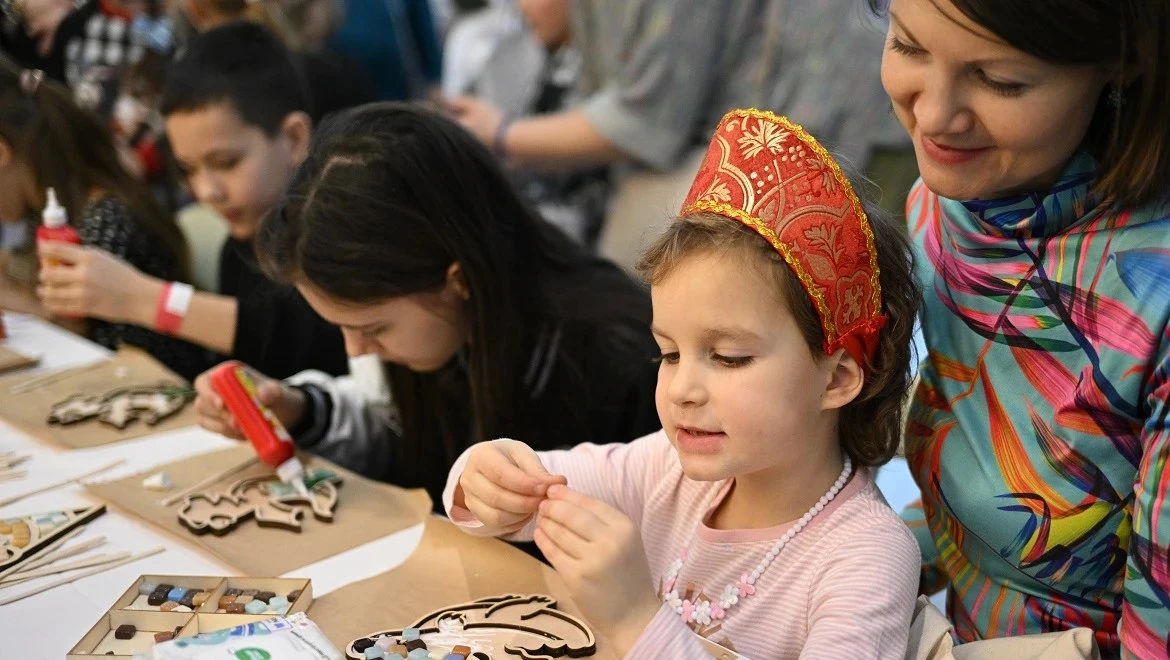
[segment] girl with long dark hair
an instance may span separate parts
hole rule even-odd
[[[376,353],[386,364],[389,400],[373,401],[349,380],[303,374],[282,385],[271,381],[261,384],[261,396],[293,431],[300,446],[365,474],[405,486],[426,488],[438,503],[450,464],[472,443],[503,436],[525,437],[552,449],[587,442],[625,442],[659,427],[654,405],[656,347],[649,332],[649,294],[614,265],[589,255],[535,213],[514,191],[490,152],[450,119],[432,111],[389,102],[350,110],[328,121],[314,138],[309,156],[291,184],[286,205],[263,223],[257,237],[257,254],[271,276],[293,283],[322,316],[342,328],[350,355]],[[199,408],[206,428],[238,436],[234,423],[201,377]]]

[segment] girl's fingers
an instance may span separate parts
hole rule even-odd
[[[542,515],[538,519],[537,528],[550,538],[567,556],[573,559],[581,559],[589,554],[589,541],[583,538],[574,531],[551,518]]]
[[[561,500],[546,499],[539,507],[539,514],[542,520],[548,519],[569,530],[578,536],[588,541],[603,538],[605,533],[606,524],[591,511],[574,503]]]
[[[512,492],[498,485],[481,473],[473,473],[468,476],[464,490],[473,493],[475,497],[489,507],[515,514],[530,514],[535,512],[543,498]]]
[[[529,473],[523,468],[512,461],[504,453],[497,451],[489,451],[483,458],[478,470],[491,482],[507,490],[520,494],[542,497],[547,488],[544,484],[544,480]]]

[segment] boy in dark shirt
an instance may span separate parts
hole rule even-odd
[[[198,35],[170,69],[161,104],[171,149],[195,196],[222,216],[230,228],[220,263],[220,294],[195,293],[177,334],[281,378],[311,368],[337,375],[348,371],[341,333],[318,316],[294,289],[270,282],[257,270],[250,240],[263,217],[280,201],[293,172],[307,154],[312,130],[312,106],[304,78],[284,44],[261,26],[240,21]]]

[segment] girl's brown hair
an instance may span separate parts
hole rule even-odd
[[[904,231],[886,215],[867,206],[877,253],[884,311],[889,317],[859,396],[840,410],[838,425],[841,447],[855,463],[872,466],[884,464],[894,456],[901,439],[903,405],[909,393],[912,337],[921,294],[913,275],[913,257]],[[805,290],[781,256],[767,241],[745,225],[714,214],[697,214],[675,219],[644,254],[637,268],[652,285],[661,281],[683,260],[695,255],[714,251],[733,259],[745,254],[752,255],[774,280],[779,294],[788,305],[811,352],[823,356],[824,335],[819,317]]]
[[[1170,193],[1170,124],[1166,114],[1170,104],[1170,4],[1164,0],[1078,0],[1005,2],[1001,0],[931,0],[949,2],[965,16],[1022,52],[1058,65],[1104,65],[1116,67],[1114,81],[1102,93],[1083,145],[1101,163],[1102,175],[1097,185],[1098,194],[1123,206],[1131,207],[1164,200]],[[889,0],[869,0],[871,7],[880,12],[887,8]],[[1120,103],[1110,102],[1115,93],[1120,91]]]
[[[109,129],[97,115],[76,105],[66,88],[57,82],[45,80],[35,87],[26,88],[21,81],[23,70],[0,58],[0,137],[8,143],[17,160],[30,166],[39,188],[54,188],[72,223],[79,221],[96,190],[112,196],[123,203],[136,223],[166,250],[167,256],[179,265],[179,276],[186,281],[189,275],[189,260],[185,239],[173,218],[152,195],[146,185],[128,172],[119,156]]]

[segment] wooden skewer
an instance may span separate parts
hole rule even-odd
[[[7,470],[5,471],[0,471],[0,482],[9,481],[23,478],[28,475],[26,470]]]
[[[6,598],[0,600],[0,606],[19,601],[31,596],[39,594],[62,585],[68,584],[80,579],[101,573],[115,568],[165,551],[165,547],[159,546],[138,554],[129,556],[121,560],[95,567],[72,576],[68,576],[29,591]]]
[[[57,566],[50,566],[33,570],[19,572],[8,577],[0,579],[0,588],[33,579],[113,562],[130,557],[130,552],[95,555]]]
[[[53,552],[44,555],[22,565],[17,574],[42,567],[73,556],[86,552],[102,545],[106,542],[106,536],[100,536],[73,547]]]
[[[85,525],[80,525],[52,543],[41,552],[50,555],[59,547],[70,539],[79,534],[85,529]],[[0,570],[0,579],[17,572],[26,568],[21,563],[4,570]],[[46,554],[33,560],[33,563],[42,562]]]
[[[0,501],[0,507],[7,506],[26,498],[35,495],[69,485],[91,476],[111,469],[125,463],[125,459],[118,459],[98,468],[89,471],[82,474],[23,493],[8,498]]]
[[[257,463],[259,459],[255,456],[252,456],[247,459],[229,468],[179,492],[167,498],[158,501],[159,506],[169,507],[175,504],[191,493],[203,490],[248,468]]]
[[[109,360],[103,359],[90,364],[77,367],[66,368],[14,386],[10,388],[10,392],[14,394],[23,394],[70,377],[70,376],[82,373],[95,369],[105,364]]]
[[[0,468],[7,469],[13,468],[31,459],[31,455],[12,456],[10,452],[8,455],[0,456]]]

